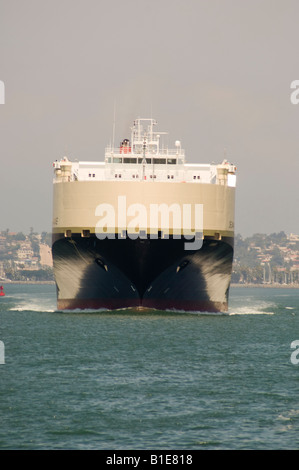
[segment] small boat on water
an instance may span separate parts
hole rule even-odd
[[[0,289],[0,296],[3,296],[1,297],[5,296],[5,293],[3,289],[3,287],[1,284]]]

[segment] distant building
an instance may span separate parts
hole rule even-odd
[[[21,248],[17,251],[17,255],[18,259],[22,260],[31,259],[33,256],[33,250],[28,248]]]

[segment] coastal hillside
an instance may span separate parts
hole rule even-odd
[[[299,235],[291,234],[287,236],[284,232],[268,234],[256,234],[250,237],[244,238],[240,235],[236,235],[235,240],[235,247],[232,278],[232,283],[240,284],[299,285]]]
[[[238,233],[235,238],[235,248],[232,277],[232,283],[241,285],[248,284],[254,284],[299,286],[299,235],[281,232],[269,234],[255,234],[249,237],[245,238]],[[40,234],[31,229],[29,234],[11,232],[7,229],[0,232],[0,278],[2,282],[7,281],[54,282],[51,247],[51,233],[44,232]]]

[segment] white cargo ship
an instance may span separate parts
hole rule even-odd
[[[185,154],[180,142],[176,141],[172,150],[163,145],[163,133],[155,131],[156,121],[152,119],[137,119],[132,126],[130,138],[125,138],[116,149],[113,144],[106,148],[104,160],[99,162],[71,161],[66,157],[54,162],[53,237],[52,249],[58,309],[110,309],[135,308],[171,310],[223,312],[227,310],[233,257],[236,167],[225,160],[219,164],[186,163]]]

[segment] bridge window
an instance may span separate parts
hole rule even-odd
[[[127,163],[136,164],[137,162],[137,158],[135,158],[125,157],[123,161],[123,163]]]

